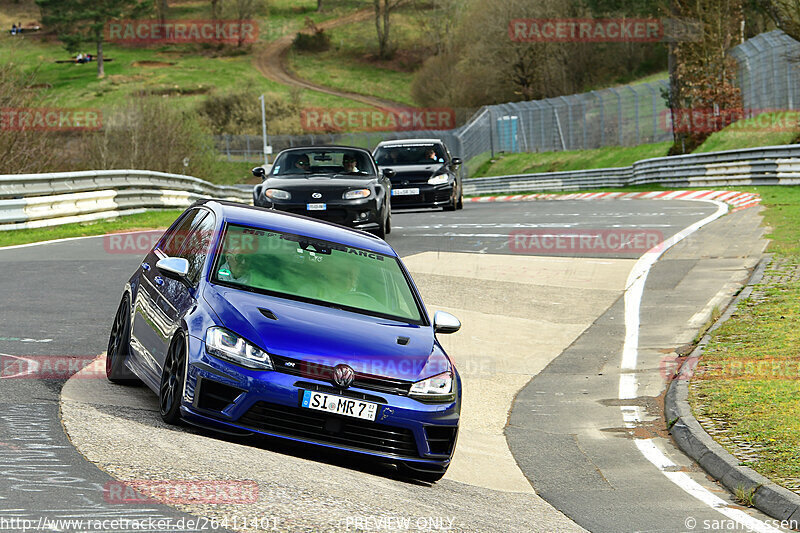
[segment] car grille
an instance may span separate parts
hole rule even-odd
[[[306,409],[289,407],[261,401],[256,403],[239,419],[238,424],[252,429],[325,443],[403,457],[418,457],[419,455],[413,433],[409,429],[389,426],[367,421],[346,418]]]
[[[331,382],[333,375],[333,367],[279,356],[271,355],[275,370],[285,373],[321,381]],[[377,376],[356,372],[352,387],[395,395],[407,395],[412,384],[411,382]]]
[[[323,211],[310,211],[304,208],[288,208],[283,210],[291,213],[298,214],[318,219],[343,225],[351,223],[347,210],[339,208],[329,208]]]
[[[404,182],[408,182],[408,184],[420,184],[425,183],[425,185],[432,176],[432,172],[424,172],[420,173],[416,172],[404,173],[397,173],[391,180],[393,188],[401,188],[407,186],[402,183]]]

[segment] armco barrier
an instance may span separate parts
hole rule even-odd
[[[503,194],[527,191],[573,191],[602,188],[654,184],[666,187],[720,187],[762,185],[800,185],[800,144],[729,151],[656,158],[639,161],[628,167],[546,173],[529,174],[467,179],[464,183],[464,194],[476,195],[498,193]]]
[[[229,186],[220,186],[192,177],[148,171],[126,170],[108,170],[44,174],[10,175],[0,176],[0,230],[40,227],[93,220],[140,212],[148,208],[184,208],[200,198],[213,198],[252,203],[251,187]]]

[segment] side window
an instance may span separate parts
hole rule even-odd
[[[185,245],[177,256],[187,259],[189,263],[188,280],[194,285],[197,283],[204,263],[207,256],[209,247],[212,240],[215,223],[214,216],[203,212],[204,218],[201,219],[188,236]]]
[[[173,229],[163,236],[158,246],[158,248],[168,256],[177,256],[192,227],[201,216],[206,214],[206,211],[195,209],[183,215],[180,221]]]

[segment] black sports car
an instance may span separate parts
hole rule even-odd
[[[278,154],[268,175],[262,167],[253,168],[253,174],[263,179],[262,183],[254,187],[254,205],[305,215],[350,227],[371,231],[383,239],[391,230],[390,193],[392,171],[379,171],[370,153],[360,148],[339,146],[311,146],[284,150]]]
[[[461,160],[451,156],[445,144],[439,139],[404,139],[380,142],[373,153],[379,168],[385,172],[391,169],[392,194],[391,203],[394,208],[442,207],[449,212],[463,207],[463,190],[459,168]]]

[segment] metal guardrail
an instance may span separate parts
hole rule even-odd
[[[639,161],[628,167],[545,173],[512,175],[469,179],[464,182],[464,194],[475,195],[497,193],[503,194],[527,191],[570,191],[652,184],[668,187],[715,187],[761,185],[800,185],[800,144],[708,153],[656,158]]]
[[[141,212],[148,208],[184,208],[200,198],[213,198],[252,203],[252,189],[238,186],[219,186],[193,177],[149,171],[127,170],[106,170],[44,174],[0,175],[0,230],[6,230],[49,226],[94,220]]]
[[[110,170],[47,174],[0,175],[0,230],[40,227],[107,218],[143,211],[148,208],[184,208],[200,198],[215,198],[252,203],[252,194],[250,186],[218,186],[193,177],[149,171],[123,170]],[[647,159],[626,167],[465,179],[464,192],[469,195],[518,193],[528,191],[575,191],[600,188],[653,184],[669,187],[714,187],[760,185],[800,185],[800,144]]]

